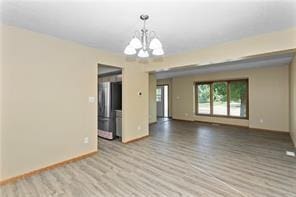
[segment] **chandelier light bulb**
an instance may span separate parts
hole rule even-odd
[[[142,48],[142,44],[140,40],[136,37],[134,37],[130,42],[130,47],[131,45],[134,49],[138,49]]]
[[[153,55],[158,56],[164,55],[164,52],[162,48],[156,48],[158,49],[154,49],[152,52]]]
[[[127,55],[132,55],[136,54],[136,52],[135,48],[134,48],[130,45],[129,45],[125,48],[124,53]]]
[[[153,38],[150,43],[149,48],[153,50],[155,49],[159,49],[162,48],[162,45],[160,41],[158,40],[160,39],[154,38]]]
[[[138,57],[142,58],[146,58],[150,56],[149,55],[148,51],[144,51],[142,48],[138,53]]]

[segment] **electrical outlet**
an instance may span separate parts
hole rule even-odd
[[[286,151],[286,155],[288,156],[295,157],[295,152],[290,151]]]
[[[138,125],[137,130],[141,130],[141,126],[139,126]]]
[[[89,143],[89,138],[87,137],[84,138],[84,143],[87,144]]]
[[[88,102],[91,103],[95,103],[95,97],[90,96],[89,98],[88,96]]]
[[[188,116],[190,114],[186,113],[185,112],[185,116]]]
[[[260,123],[263,123],[264,122],[262,118],[260,118],[259,122],[260,120]]]

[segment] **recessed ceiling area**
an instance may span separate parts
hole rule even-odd
[[[159,79],[164,79],[168,78],[186,76],[203,74],[210,73],[226,71],[244,70],[245,69],[258,68],[269,67],[282,66],[289,65],[293,59],[294,53],[285,53],[283,54],[277,54],[265,56],[261,56],[252,58],[248,58],[243,60],[233,61],[215,64],[203,65],[204,66],[193,65],[187,66],[180,68],[172,69],[172,70],[156,72],[156,78]]]
[[[165,55],[171,55],[196,49],[205,48],[210,46],[264,33],[272,32],[281,30],[296,26],[296,15],[295,11],[296,1],[291,0],[271,1],[260,1],[258,0],[246,1],[239,0],[235,1],[166,1],[162,0],[156,1],[147,1],[143,0],[135,1],[108,1],[104,0],[90,1],[75,1],[71,0],[49,1],[33,1],[11,0],[3,0],[2,5],[1,14],[3,23],[20,27],[80,43],[89,46],[112,52],[122,54],[124,49],[134,32],[142,27],[142,21],[138,18],[143,13],[151,15],[146,25],[148,29],[156,31],[164,46]]]
[[[102,75],[105,74],[118,72],[122,70],[122,69],[117,67],[111,66],[100,64],[98,66],[98,75]]]

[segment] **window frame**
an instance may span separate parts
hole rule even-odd
[[[198,116],[218,117],[227,118],[238,119],[242,119],[249,120],[249,79],[247,78],[240,78],[238,79],[219,80],[203,81],[198,81],[194,82],[195,98],[194,96],[195,111],[195,115]],[[246,112],[246,117],[232,116],[230,114],[230,86],[231,82],[236,82],[238,81],[245,81],[247,86],[246,91],[247,89]],[[225,115],[213,114],[213,89],[213,84],[217,82],[226,82],[227,86],[227,115]],[[208,114],[198,113],[198,85],[203,85],[205,84],[209,84],[210,86],[210,114]]]

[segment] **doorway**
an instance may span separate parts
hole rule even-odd
[[[98,67],[98,127],[97,125],[98,132],[98,136],[110,140],[117,139],[121,139],[122,135],[122,121],[121,123],[122,117],[122,69],[117,67],[106,65],[99,64]]]
[[[168,118],[169,116],[169,89],[168,85],[157,85],[156,91],[156,95],[157,111],[157,117],[160,118]]]

